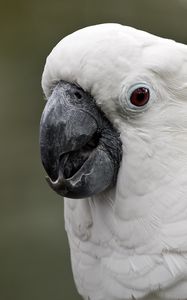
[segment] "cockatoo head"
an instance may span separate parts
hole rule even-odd
[[[51,187],[61,195],[73,198],[87,197],[104,191],[117,184],[119,192],[123,194],[143,195],[152,192],[162,185],[166,185],[174,180],[175,176],[186,165],[187,151],[187,131],[187,75],[186,71],[187,55],[187,47],[170,40],[160,38],[132,28],[116,24],[104,24],[84,28],[68,36],[58,43],[47,58],[42,80],[42,85],[45,95],[48,100],[41,119],[40,135],[41,155],[43,164],[48,174]]]

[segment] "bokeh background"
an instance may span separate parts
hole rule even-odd
[[[0,138],[0,268],[0,300],[79,300],[73,280],[70,263],[68,244],[64,228],[63,209],[63,200],[50,190],[44,179],[44,172],[40,162],[38,140],[38,133],[40,116],[44,106],[44,102],[40,84],[40,80],[46,57],[55,44],[64,36],[82,27],[105,22],[117,22],[133,26],[161,36],[174,39],[180,42],[187,43],[187,0],[96,0],[92,1],[88,0],[15,0],[0,1]]]

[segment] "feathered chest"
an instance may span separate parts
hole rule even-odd
[[[80,294],[85,295],[89,295],[93,300],[120,299],[131,299],[131,294],[138,298],[145,296],[150,293],[155,293],[164,299],[165,297],[174,293],[178,296],[184,297],[183,280],[187,279],[187,222],[184,217],[187,212],[185,206],[181,209],[178,207],[170,208],[162,204],[157,211],[153,205],[144,207],[147,211],[147,217],[131,218],[121,218],[123,209],[119,207],[121,201],[125,202],[125,198],[121,199],[119,194],[116,203],[112,200],[115,192],[116,196],[118,191],[113,191],[106,199],[102,198],[82,199],[77,201],[68,199],[65,200],[65,212],[66,228],[70,244],[72,264],[75,281]]]

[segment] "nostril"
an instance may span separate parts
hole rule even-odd
[[[82,98],[82,94],[81,96],[80,92],[75,92],[74,95],[78,98],[76,99],[81,99]]]

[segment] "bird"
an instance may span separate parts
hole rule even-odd
[[[70,249],[73,274],[78,293],[86,300],[128,300],[133,299],[156,300],[187,300],[187,46],[173,40],[157,36],[135,28],[115,23],[107,23],[89,26],[78,30],[65,37],[58,43],[47,57],[42,77],[42,87],[47,101],[40,122],[40,150],[42,163],[47,174],[47,180],[51,188],[64,198],[65,227],[67,232]]]

